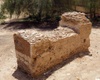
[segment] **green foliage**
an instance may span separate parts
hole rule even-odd
[[[24,12],[26,14],[28,12],[29,8],[29,6],[33,6],[30,4],[32,4],[32,0],[4,0],[4,4],[2,6],[2,12],[7,13],[11,14],[10,15],[11,18],[13,14],[15,14],[19,16],[21,13],[22,12]],[[32,8],[31,7],[31,9],[32,9]]]
[[[7,13],[9,13],[12,18],[13,13],[14,14],[16,14],[18,16],[22,13],[26,14],[30,16],[32,15],[41,17],[41,16],[44,17],[46,15],[47,16],[51,10],[52,4],[52,0],[5,0],[3,5],[2,6],[2,12]]]
[[[19,17],[21,14],[25,14],[29,16],[29,18],[28,16],[29,20],[34,20],[39,22],[42,21],[55,20],[59,20],[59,15],[60,15],[64,12],[68,11],[72,11],[73,9],[76,10],[76,6],[79,5],[84,6],[86,10],[90,13],[90,17],[93,18],[95,17],[96,13],[100,7],[100,0],[4,0],[4,4],[2,6],[2,12],[7,14],[8,13],[9,13],[11,18],[13,14],[15,14]]]
[[[0,14],[0,24],[2,24],[6,22],[3,20],[7,18],[1,13]]]
[[[73,0],[72,1],[70,0],[4,0],[4,4],[2,6],[2,12],[7,13],[11,14],[10,15],[11,18],[13,14],[16,14],[18,16],[22,13],[29,15],[29,17],[33,18],[31,19],[36,18],[37,21],[47,20],[50,19],[48,20],[53,19],[57,19],[55,18],[60,16],[59,15],[63,12],[72,10],[71,9],[71,4]]]
[[[6,18],[1,12],[0,15],[0,19],[5,19]]]
[[[93,19],[96,17],[96,13],[99,11],[100,7],[100,0],[78,0],[78,5],[82,6],[83,6],[90,15],[90,18]],[[80,4],[81,4],[82,5],[80,5]]]
[[[96,17],[96,13],[100,7],[100,0],[95,0],[97,1],[93,0],[87,0],[88,2],[88,4],[87,2],[85,6],[86,8],[87,9],[88,9],[90,14],[90,18],[93,19]]]

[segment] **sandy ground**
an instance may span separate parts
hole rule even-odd
[[[90,53],[92,55],[83,55],[86,53],[81,53],[77,56],[75,56],[68,60],[64,61],[65,62],[57,66],[47,73],[46,73],[42,76],[36,79],[33,79],[33,78],[29,76],[25,73],[18,69],[17,70],[16,56],[14,48],[13,35],[14,32],[17,32],[15,31],[11,31],[2,29],[0,29],[0,80],[100,80],[100,28],[92,28],[92,32],[90,36],[91,40],[91,44],[90,49],[89,47]]]

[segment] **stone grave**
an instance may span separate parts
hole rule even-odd
[[[50,30],[43,30],[39,29],[29,30],[24,30],[17,32],[19,33],[14,34],[14,38],[15,48],[17,60],[18,66],[23,70],[32,75],[32,77],[36,77],[40,75],[58,64],[69,58],[75,54],[82,52],[88,51],[88,49],[90,45],[90,40],[89,36],[91,32],[91,27],[92,25],[90,21],[86,18],[84,13],[76,12],[70,12],[62,14],[61,19],[60,23],[59,21],[59,25],[56,29]]]

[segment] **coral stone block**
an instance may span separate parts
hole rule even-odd
[[[59,27],[53,30],[40,30],[42,29],[27,30],[19,31],[18,33],[14,34],[15,49],[16,53],[18,66],[23,70],[32,75],[32,77],[36,77],[40,75],[58,64],[71,57],[71,56],[80,52],[84,52],[89,50],[88,49],[90,45],[90,41],[89,36],[91,32],[91,28],[92,24],[91,23],[85,16],[85,14],[76,12],[71,12],[73,13],[66,13],[62,14],[61,19],[61,21],[59,23]]]

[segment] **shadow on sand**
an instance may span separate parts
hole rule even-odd
[[[57,27],[59,24],[57,21],[53,22],[42,22],[38,23],[40,22],[36,23],[38,22],[26,21],[22,22],[14,21],[16,22],[11,22],[0,25],[0,26],[4,26],[3,29],[15,30],[28,29],[37,28],[47,30],[45,29],[49,30],[50,29],[51,30],[57,28]]]

